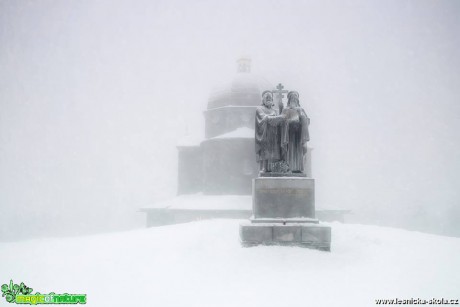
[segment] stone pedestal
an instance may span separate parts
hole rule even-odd
[[[330,251],[331,239],[331,228],[327,226],[321,225],[315,217],[314,179],[302,177],[260,177],[253,180],[253,217],[247,222],[240,224],[240,235],[241,241],[244,246],[251,246],[260,244],[269,245],[295,245],[309,247],[327,251]]]
[[[255,219],[264,218],[298,218],[302,217],[315,218],[314,179],[298,177],[260,177],[253,180],[253,213]]]

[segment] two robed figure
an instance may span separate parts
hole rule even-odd
[[[309,133],[308,128],[310,121],[304,109],[300,107],[298,92],[292,91],[288,93],[288,102],[286,107],[273,109],[273,99],[270,91],[265,91],[262,95],[262,106],[259,106],[256,111],[255,132],[255,141],[256,157],[259,164],[259,168],[261,175],[274,172],[279,173],[304,173],[304,156],[307,151],[307,143],[309,140]]]

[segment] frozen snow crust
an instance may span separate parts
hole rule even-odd
[[[0,283],[8,283],[10,279],[25,283],[40,293],[87,293],[87,306],[213,306],[375,306],[375,299],[386,298],[459,298],[460,239],[382,227],[333,223],[324,223],[332,227],[332,249],[331,253],[297,247],[265,246],[242,248],[239,242],[238,229],[239,220],[211,220],[117,233],[72,238],[44,239],[0,244]],[[2,298],[1,306],[8,304]]]

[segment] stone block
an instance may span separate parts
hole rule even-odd
[[[251,224],[240,224],[240,237],[243,243],[252,244],[260,244],[264,242],[269,243],[273,242],[273,229],[270,225],[266,225],[260,224],[255,227]]]
[[[315,218],[314,185],[314,179],[310,178],[294,177],[260,177],[253,180],[253,206],[254,218],[289,218],[302,217]]]
[[[243,246],[268,245],[288,245],[305,247],[317,249],[325,251],[330,251],[331,241],[331,227],[314,224],[297,224],[285,225],[277,223],[268,223],[264,224],[258,223],[246,223],[248,222],[240,224],[240,238]]]
[[[322,243],[331,242],[331,228],[326,226],[316,225],[311,225],[308,227],[302,227],[301,241],[305,243]]]
[[[301,226],[295,225],[280,225],[278,224],[273,226],[273,241],[282,243],[283,242],[301,242],[302,232]]]

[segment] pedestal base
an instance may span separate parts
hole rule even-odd
[[[245,222],[240,224],[240,236],[242,245],[247,247],[261,244],[266,245],[292,245],[312,248],[330,252],[331,242],[331,228],[327,226],[311,223],[292,223],[288,224],[278,223],[257,223]]]
[[[260,177],[253,180],[253,215],[248,222],[240,223],[240,235],[242,246],[252,246],[261,244],[266,245],[293,245],[313,248],[326,251],[330,251],[331,243],[331,227],[320,225],[315,216],[314,179],[302,177]]]

